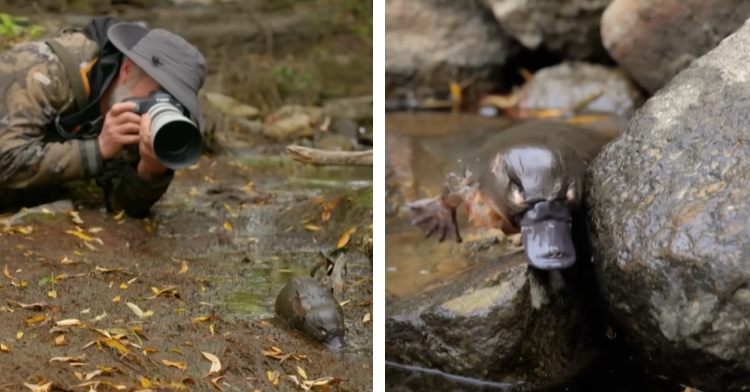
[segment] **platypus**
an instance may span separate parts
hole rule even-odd
[[[319,341],[324,342],[332,349],[339,350],[345,346],[345,329],[343,309],[331,292],[317,282],[314,278],[307,276],[297,276],[281,290],[276,299],[275,306],[276,315],[285,322],[290,328],[298,330]]]
[[[437,233],[439,243],[449,238],[462,243],[456,219],[456,208],[463,204],[468,211],[470,220],[475,226],[501,229],[506,235],[520,234],[528,261],[532,267],[543,270],[567,269],[576,262],[576,253],[572,233],[573,218],[582,205],[587,166],[599,151],[612,139],[613,135],[590,129],[573,126],[568,124],[536,120],[522,123],[490,135],[477,153],[464,159],[465,164],[463,176],[451,172],[447,177],[442,194],[436,198],[423,199],[407,203],[412,215],[412,225],[419,227],[427,238]]]

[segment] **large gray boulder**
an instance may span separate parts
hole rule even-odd
[[[608,145],[592,163],[589,182],[590,230],[597,276],[608,309],[624,330],[628,343],[654,368],[693,387],[716,391],[746,390],[750,382],[750,244],[750,84],[750,24],[746,22],[740,29],[675,77],[637,112],[623,136]]]
[[[450,0],[385,0],[385,18],[386,22],[385,35],[386,44],[385,53],[386,78],[410,78],[418,72],[434,72],[445,71],[449,73],[456,70],[479,70],[502,66],[517,47],[499,25],[485,5],[478,0],[462,1],[458,2]]]
[[[610,56],[637,81],[640,86],[650,93],[654,93],[694,60],[715,47],[720,41],[740,27],[750,15],[750,2],[743,0],[614,0],[601,17],[601,39]]]
[[[492,10],[503,29],[515,38],[525,47],[531,50],[545,49],[565,59],[582,60],[603,60],[608,58],[607,54],[602,45],[599,32],[601,15],[612,0],[484,0]]]

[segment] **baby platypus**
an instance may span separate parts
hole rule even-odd
[[[339,350],[345,347],[345,334],[344,313],[339,303],[330,291],[318,283],[314,278],[307,276],[297,276],[281,290],[276,299],[275,306],[276,315],[281,319],[291,328],[302,332],[314,339],[323,342],[332,349]]]
[[[412,214],[412,223],[423,231],[425,239],[437,233],[439,243],[449,238],[462,242],[457,225],[456,210],[459,205],[465,205],[474,226],[500,229],[507,235],[520,233],[528,261],[532,267],[543,270],[565,269],[572,266],[576,260],[576,251],[572,233],[573,217],[582,205],[587,166],[604,145],[611,140],[612,136],[591,129],[581,128],[566,124],[542,121],[529,121],[492,134],[475,156],[465,158],[466,165],[464,175],[449,174],[441,195],[435,198],[418,200],[407,204]]]

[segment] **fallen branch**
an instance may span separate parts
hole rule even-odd
[[[372,150],[352,152],[338,151],[330,151],[317,149],[294,145],[286,146],[286,151],[295,161],[320,166],[334,165],[345,166],[373,166],[373,159]]]

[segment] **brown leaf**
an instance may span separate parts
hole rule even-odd
[[[225,378],[223,377],[225,376],[219,376],[221,377],[217,377],[210,380],[211,385],[215,388],[220,391],[224,391],[223,390],[218,384],[218,382]]]

